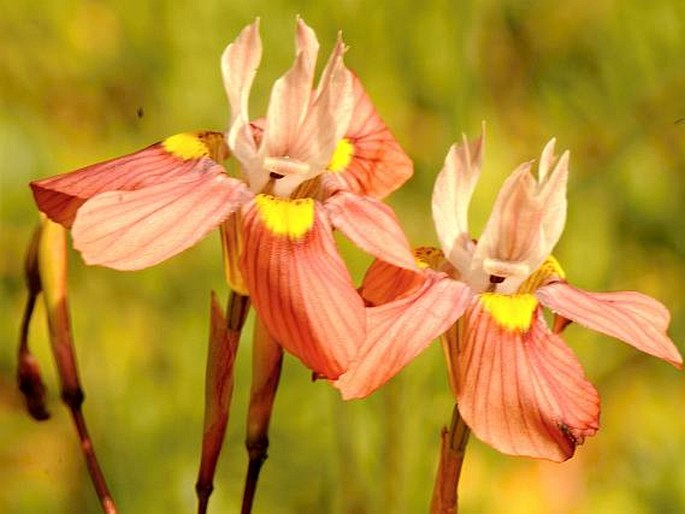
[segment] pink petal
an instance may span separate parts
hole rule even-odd
[[[306,46],[298,51],[295,61],[290,70],[276,81],[272,89],[266,119],[266,125],[262,144],[264,148],[264,155],[295,158],[302,160],[293,150],[296,142],[300,136],[300,128],[307,113],[312,93],[314,68],[318,46],[315,39],[307,38],[300,36],[297,41]],[[302,28],[299,22],[298,29]]]
[[[306,61],[306,65],[309,69],[309,73],[313,78],[319,48],[319,44],[314,30],[310,27],[298,15],[297,19],[296,38],[296,54],[304,54]]]
[[[499,193],[492,212],[477,246],[474,258],[486,276],[493,275],[505,278],[511,277],[501,289],[505,292],[513,292],[527,276],[539,267],[550,253],[561,235],[565,221],[566,211],[566,186],[568,171],[568,151],[563,154],[552,172],[548,174],[554,139],[544,149],[541,166],[540,179],[536,180],[530,172],[531,163],[524,163],[507,179]]]
[[[340,230],[353,242],[362,249],[372,255],[387,262],[403,268],[416,269],[416,263],[408,242],[402,230],[392,209],[378,200],[368,197],[362,197],[352,193],[341,191],[326,200],[324,204],[334,227]]]
[[[185,133],[175,136],[136,152],[82,168],[72,172],[30,183],[38,208],[54,221],[70,228],[77,210],[88,198],[105,191],[127,191],[139,189],[199,172],[213,165],[209,154],[225,152],[219,147],[224,145],[222,134],[215,132]],[[206,155],[196,158],[184,158],[171,152],[165,148],[165,143],[175,137],[195,138],[198,144],[205,146]]]
[[[349,126],[353,108],[352,76],[343,63],[343,55],[346,50],[341,38],[339,38],[321,78],[320,82],[314,95],[309,109],[304,118],[288,155],[310,164],[312,172],[310,178],[319,174],[328,166],[338,142],[342,139]]]
[[[367,271],[360,289],[360,293],[367,305],[375,306],[393,301],[412,293],[417,289],[423,286],[426,280],[422,271],[418,270],[411,270],[398,267],[376,258]]]
[[[263,170],[263,159],[259,156],[255,139],[255,131],[253,126],[247,119],[239,118],[231,125],[228,135],[228,144],[233,155],[240,165],[242,175],[252,191],[261,191],[267,183],[269,179],[269,175]]]
[[[576,446],[598,429],[599,415],[599,397],[593,386],[585,379],[582,367],[560,337],[552,334],[546,326],[539,305],[528,330],[504,329],[483,307],[482,303],[476,299],[463,318],[463,329],[459,349],[457,379],[459,412],[478,438],[504,453],[563,461],[572,456]]]
[[[468,222],[468,209],[472,194],[478,179],[483,158],[484,144],[484,125],[483,131],[478,139],[470,143],[463,136],[463,143],[459,146],[453,145],[448,153],[443,167],[437,178],[433,189],[432,204],[432,210],[433,218],[442,249],[449,260],[463,275],[469,268],[474,246],[469,235]]]
[[[377,112],[358,78],[352,74],[352,85],[354,97],[353,113],[349,127],[344,137],[352,144],[354,151],[350,162],[342,172],[337,172],[343,179],[350,190],[359,194],[381,199],[387,196],[406,182],[413,173],[413,163],[401,147]]]
[[[335,379],[344,371],[362,343],[365,331],[365,323],[363,302],[355,290],[350,275],[338,253],[328,220],[315,204],[312,225],[298,237],[276,233],[271,229],[257,202],[252,202],[244,212],[242,270],[253,303],[268,330],[285,349],[298,357],[314,372],[326,378]],[[296,202],[295,200],[273,199],[282,202]]]
[[[667,307],[655,299],[642,293],[631,291],[622,291],[620,292],[598,292],[588,293],[596,299],[603,302],[616,303],[620,303],[622,307],[641,315],[646,321],[657,329],[665,332],[668,328],[671,320],[671,316]]]
[[[362,398],[369,395],[395,375],[418,355],[436,338],[443,333],[461,316],[468,304],[471,296],[469,288],[463,283],[450,279],[444,274],[426,270],[424,274],[424,284],[410,295],[389,303],[367,309],[367,334],[364,344],[348,370],[334,384],[341,392],[344,399]]]
[[[222,56],[221,63],[222,75],[231,108],[231,121],[228,133],[228,145],[236,159],[240,162],[247,181],[253,190],[259,190],[266,182],[261,175],[261,160],[257,153],[257,145],[249,119],[248,109],[249,97],[252,84],[261,60],[262,46],[259,30],[259,17],[253,23],[245,27],[241,32],[237,39],[226,48]]]
[[[342,32],[338,32],[338,34],[335,47],[329,56],[325,65],[314,93],[313,98],[319,97],[323,91],[330,83],[334,74],[335,74],[340,66],[342,57],[347,49],[342,40]]]
[[[221,69],[225,88],[232,111],[231,124],[238,118],[248,120],[248,104],[251,87],[261,59],[262,47],[259,31],[259,17],[253,23],[245,27],[235,41],[226,47],[221,58]]]
[[[111,191],[96,195],[85,203],[78,211],[72,229],[74,244],[88,264],[98,264],[121,270],[133,270],[148,267],[171,257],[192,246],[223,221],[248,198],[245,184],[227,176],[221,166],[215,165],[205,171],[134,191]]]
[[[682,358],[678,350],[666,333],[670,318],[667,308],[651,297],[635,292],[589,293],[562,281],[558,281],[544,286],[537,290],[535,294],[543,304],[559,315],[592,329],[621,340],[644,352],[665,360],[680,369],[682,365]]]
[[[348,127],[352,110],[351,77],[342,60],[345,48],[340,37],[316,90],[312,93],[313,65],[318,47],[312,31],[307,27],[308,32],[304,32],[298,36],[298,45],[302,45],[292,69],[273,86],[262,147],[259,152],[264,156],[265,172],[274,172],[285,177],[274,182],[273,193],[278,196],[288,197],[304,181],[320,175],[329,163],[336,147]],[[300,19],[298,27],[306,27]]]

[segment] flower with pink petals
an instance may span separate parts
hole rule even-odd
[[[403,268],[416,268],[414,257],[391,209],[378,200],[400,186],[412,174],[412,165],[374,109],[358,79],[343,65],[345,47],[340,36],[316,86],[313,82],[319,45],[313,30],[298,17],[296,31],[296,54],[294,64],[273,86],[265,119],[249,121],[249,94],[262,54],[258,20],[243,29],[238,38],[224,50],[221,63],[223,79],[231,108],[231,120],[227,134],[210,131],[178,134],[135,153],[31,184],[38,207],[52,219],[71,229],[74,243],[87,262],[130,271],[152,266],[189,248],[218,226],[223,231],[229,282],[240,292],[248,295],[269,332],[286,349],[296,355],[319,376],[334,379],[344,372],[366,336],[367,319],[366,309],[337,250],[332,231],[337,228],[364,250],[383,260]],[[230,155],[239,163],[241,177],[230,177],[221,163]]]
[[[423,249],[416,256],[428,268],[423,278],[378,261],[369,269],[361,293],[377,309],[405,310],[416,320],[450,311],[449,318],[459,322],[444,334],[450,379],[461,416],[478,438],[505,453],[562,461],[572,456],[577,445],[598,430],[600,409],[598,392],[585,377],[581,365],[559,335],[567,319],[619,339],[680,369],[683,359],[666,333],[669,322],[669,311],[658,301],[638,292],[588,293],[569,284],[560,266],[551,253],[562,233],[566,215],[566,189],[569,155],[566,151],[557,159],[554,155],[554,139],[544,147],[535,178],[530,161],[518,167],[503,184],[481,238],[474,242],[468,231],[467,209],[479,175],[483,153],[483,135],[474,142],[451,147],[433,192],[433,216],[442,249]],[[336,382],[345,398],[363,397],[382,384],[431,342],[421,330],[404,325],[401,339],[392,329],[397,323],[385,328],[388,336],[379,338],[383,351],[391,356],[390,363],[373,348]],[[445,271],[468,292],[448,300],[451,305],[407,304],[407,297],[421,296],[420,288]],[[543,305],[557,315],[556,330],[549,329],[543,316]]]

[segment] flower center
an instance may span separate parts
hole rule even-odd
[[[522,281],[530,272],[528,265],[522,262],[506,261],[493,258],[486,258],[483,262],[483,269],[490,277],[494,277],[496,279],[490,279],[491,283],[500,283],[509,277],[520,277]]]
[[[269,173],[271,178],[278,180],[279,179],[289,175],[303,175],[308,174],[311,168],[309,164],[286,156],[282,157],[266,157],[264,160],[264,167]]]

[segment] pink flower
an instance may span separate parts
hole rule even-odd
[[[72,229],[74,244],[87,262],[125,270],[145,268],[176,255],[221,225],[225,236],[229,279],[247,294],[273,337],[320,376],[334,379],[345,370],[366,335],[366,309],[337,250],[331,231],[338,229],[364,250],[401,268],[415,268],[415,261],[392,210],[378,200],[401,185],[412,174],[412,165],[374,109],[359,81],[343,64],[345,48],[340,37],[315,88],[313,81],[319,44],[313,31],[298,17],[296,33],[296,57],[291,69],[274,83],[265,119],[250,122],[248,114],[249,92],[261,58],[259,20],[244,28],[238,38],[226,48],[222,57],[222,73],[231,108],[231,122],[227,135],[210,131],[178,134],[135,153],[31,184],[37,204],[50,218]],[[230,155],[240,164],[240,178],[231,177],[220,163]]]
[[[467,208],[478,178],[483,154],[483,136],[474,142],[451,147],[433,192],[433,215],[442,250],[425,249],[417,256],[425,265],[449,274],[453,279],[468,286],[469,293],[450,300],[451,319],[461,318],[444,336],[451,382],[461,415],[477,437],[502,452],[561,461],[573,455],[575,447],[599,428],[599,397],[594,387],[586,380],[581,365],[557,332],[549,329],[542,314],[543,306],[552,310],[559,320],[566,319],[622,340],[640,350],[660,358],[680,369],[683,359],[666,333],[670,314],[660,302],[638,292],[590,293],[571,286],[551,253],[562,232],[566,214],[566,189],[569,155],[567,151],[557,160],[554,155],[554,139],[544,146],[536,179],[528,162],[516,169],[503,185],[481,238],[476,243],[468,232]],[[422,279],[408,271],[402,271],[377,261],[367,273],[362,292],[369,303],[400,310],[399,303],[437,275],[430,269]],[[352,367],[337,383],[345,398],[366,396],[398,371],[398,366],[387,368],[381,358]],[[384,341],[391,354],[417,355],[431,340],[409,330],[393,341]],[[443,313],[445,306],[421,305],[412,312],[414,319]]]

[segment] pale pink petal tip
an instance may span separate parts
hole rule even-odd
[[[544,179],[549,171],[553,164],[556,159],[555,154],[555,150],[556,138],[552,138],[544,147],[540,159],[538,176],[541,183]]]

